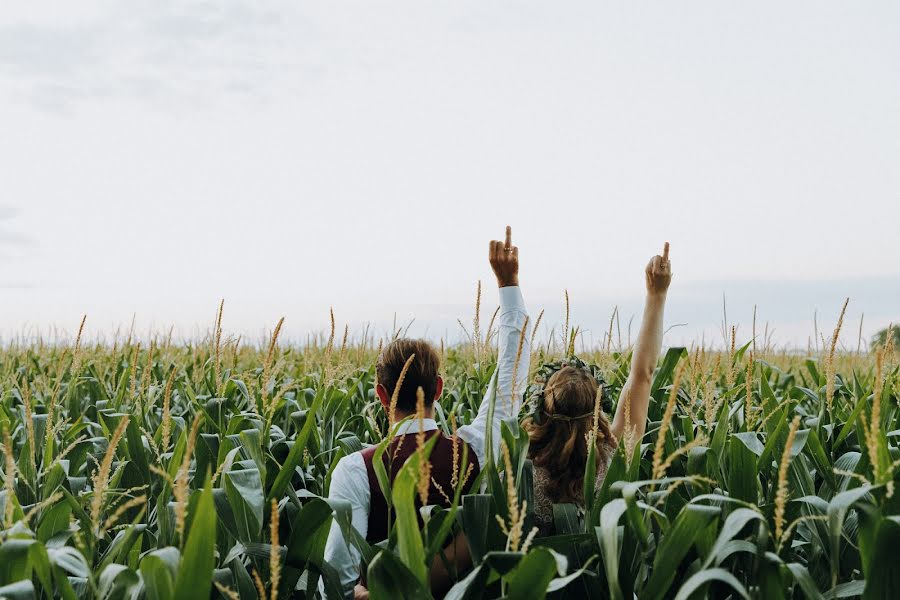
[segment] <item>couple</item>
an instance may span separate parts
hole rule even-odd
[[[486,458],[485,435],[488,426],[492,427],[493,454],[499,453],[500,421],[519,414],[522,391],[526,390],[531,352],[527,327],[527,314],[518,281],[519,259],[517,247],[511,244],[511,229],[507,226],[505,241],[490,241],[489,260],[499,286],[499,354],[496,372],[473,423],[459,428],[456,441],[441,433],[433,417],[433,403],[441,397],[440,356],[426,340],[397,339],[384,348],[378,359],[376,392],[386,412],[407,359],[415,354],[398,391],[394,422],[399,422],[416,413],[417,389],[422,388],[426,400],[424,430],[439,437],[430,455],[432,480],[445,490],[453,489],[453,456],[468,447],[468,457],[474,468],[465,485],[471,486]],[[595,401],[599,401],[597,380],[581,367],[565,366],[550,377],[544,388],[543,415],[524,422],[530,438],[529,455],[534,464],[535,517],[542,536],[552,533],[553,503],[583,504],[582,494],[584,469],[588,452],[587,435],[593,426]],[[611,425],[602,414],[597,438],[598,462],[597,489],[601,484],[617,441],[624,435],[627,413],[636,440],[644,435],[652,378],[662,343],[664,306],[671,277],[667,242],[662,256],[653,257],[645,270],[647,294],[640,332],[634,349],[629,376],[622,390]],[[352,526],[372,545],[389,537],[387,507],[372,465],[375,447],[345,456],[337,464],[332,475],[328,498],[348,501],[352,508]],[[359,553],[346,542],[338,525],[333,522],[326,545],[325,560],[337,570],[346,597],[367,598],[369,593],[361,582]],[[404,460],[416,450],[415,435],[420,429],[419,421],[411,418],[400,426],[385,457],[396,453],[388,474],[393,480]],[[459,535],[444,553],[462,567],[471,563],[466,539]],[[452,584],[442,564],[434,564],[430,572],[435,595],[445,592]],[[428,492],[428,503],[446,506],[447,501],[433,483]],[[488,405],[496,387],[497,400],[492,422],[488,424]],[[514,390],[520,391],[512,402],[498,401],[510,397]]]

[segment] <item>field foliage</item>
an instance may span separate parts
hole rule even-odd
[[[331,471],[342,456],[385,439],[389,427],[374,393],[374,361],[380,341],[369,339],[342,343],[334,337],[301,347],[278,344],[277,327],[269,342],[253,346],[223,336],[220,326],[200,344],[119,340],[114,343],[10,344],[0,352],[0,425],[4,457],[0,498],[0,597],[13,598],[313,598],[319,585],[336,590],[335,572],[323,560],[324,543],[333,518],[362,553],[373,598],[427,597],[427,566],[458,531],[466,532],[476,565],[449,592],[449,598],[720,598],[897,598],[900,582],[894,551],[900,546],[900,498],[895,492],[899,435],[897,362],[890,347],[874,353],[840,352],[828,344],[805,354],[780,353],[737,340],[729,351],[668,348],[654,374],[647,432],[643,439],[621,442],[599,494],[590,494],[583,515],[572,505],[555,506],[556,536],[531,537],[533,485],[527,437],[517,420],[502,424],[503,452],[483,468],[478,495],[446,490],[452,507],[425,509],[425,527],[418,528],[414,504],[428,447],[415,454],[393,484],[382,481],[393,507],[394,528],[386,545],[370,546],[351,531],[347,506],[326,500]],[[496,350],[489,331],[477,344],[441,347],[447,386],[435,416],[447,433],[474,417],[493,373]],[[615,400],[628,372],[631,351],[611,345],[578,355],[602,369]],[[569,344],[542,343],[535,346],[531,369],[565,356]]]

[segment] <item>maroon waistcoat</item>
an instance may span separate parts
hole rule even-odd
[[[388,506],[377,479],[373,465],[374,456],[377,446],[373,446],[361,451],[367,471],[370,493],[370,506],[366,539],[370,543],[376,543],[388,538]],[[453,439],[448,437],[438,430],[426,432],[427,440],[435,435],[439,436],[429,456],[432,479],[440,485],[446,495],[452,500],[454,493],[453,482]],[[382,457],[386,469],[392,483],[405,461],[417,450],[415,432],[395,437]],[[458,450],[457,480],[462,481],[466,478],[462,466],[464,447],[468,448],[467,461],[473,468],[463,487],[463,494],[469,493],[473,483],[479,473],[480,466],[473,450],[463,440],[456,438]],[[447,500],[432,482],[429,488],[427,504],[449,507]],[[421,506],[418,494],[415,500],[417,511]]]

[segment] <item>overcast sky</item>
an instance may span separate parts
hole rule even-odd
[[[897,240],[900,203],[900,5],[896,2],[576,2],[490,1],[200,2],[7,2],[0,13],[0,326],[6,334],[58,326],[71,331],[85,312],[95,334],[135,318],[140,330],[174,324],[185,336],[209,325],[219,298],[226,298],[225,327],[231,331],[260,332],[284,315],[289,337],[325,327],[333,305],[339,325],[370,322],[383,329],[415,317],[412,332],[455,337],[457,316],[470,323],[477,279],[485,282],[485,320],[497,302],[486,257],[487,241],[510,223],[521,249],[523,286],[533,314],[546,307],[548,328],[559,322],[565,288],[588,339],[601,340],[614,305],[620,305],[623,323],[640,308],[644,264],[669,239],[676,276],[670,295],[668,343],[720,338],[722,297],[748,337],[753,304],[781,342],[806,346],[816,310],[822,330],[832,329],[843,297],[851,297],[846,345],[855,347],[859,317],[865,312],[865,335],[900,317],[900,264]]]

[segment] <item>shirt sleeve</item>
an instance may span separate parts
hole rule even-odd
[[[352,525],[364,538],[367,534],[370,493],[365,464],[361,454],[357,452],[344,457],[336,465],[332,475],[328,499],[338,499],[348,501],[352,508]],[[352,597],[354,587],[359,579],[360,555],[356,548],[347,542],[337,522],[333,521],[331,525],[325,548],[324,557],[325,561],[333,566],[338,573],[345,597]]]
[[[531,353],[528,331],[522,332],[526,328],[527,312],[521,290],[517,285],[499,288],[500,299],[499,328],[499,351],[497,368],[492,378],[475,419],[471,424],[459,428],[458,435],[469,444],[477,456],[480,465],[484,467],[486,456],[485,442],[490,400],[497,389],[493,423],[492,444],[495,455],[499,451],[500,433],[500,423],[504,419],[518,414],[521,404],[521,400],[527,384]],[[518,351],[520,339],[522,343],[521,355]]]

